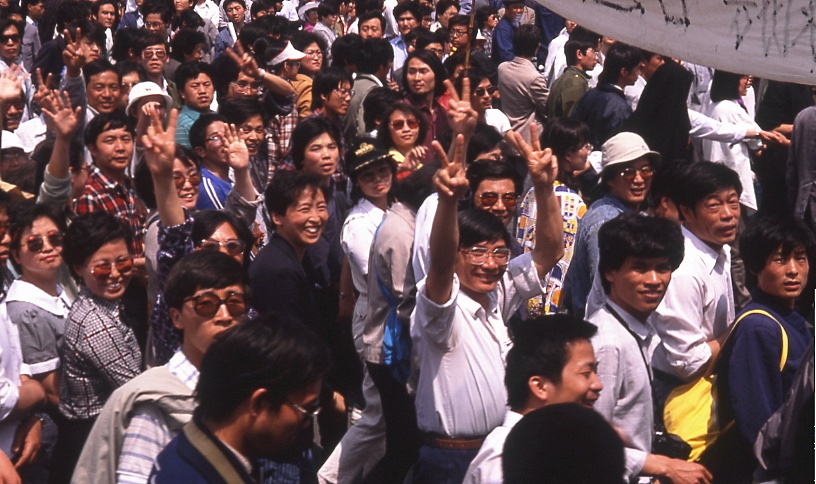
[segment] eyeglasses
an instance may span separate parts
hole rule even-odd
[[[263,84],[260,82],[256,82],[239,81],[235,82],[231,82],[230,85],[234,86],[238,91],[243,93],[248,90],[257,92],[263,88]]]
[[[629,167],[624,169],[619,172],[619,175],[627,180],[633,180],[638,172],[644,180],[650,179],[654,174],[654,169],[649,166],[644,167],[640,168]]]
[[[230,239],[224,242],[212,239],[206,239],[199,242],[199,247],[204,250],[220,251],[222,247],[226,249],[227,254],[234,256],[240,255],[244,252],[245,246],[243,241],[236,239]]]
[[[314,402],[317,404],[313,407],[315,408],[308,409],[300,405],[290,401],[287,401],[286,403],[304,415],[305,417],[310,418],[317,416],[320,412],[321,408],[318,401]]]
[[[467,255],[468,262],[474,265],[480,266],[485,264],[491,255],[496,263],[499,265],[507,265],[509,261],[511,253],[511,250],[507,248],[497,248],[490,251],[484,247],[473,247],[469,249],[462,249]]]
[[[215,143],[222,143],[224,140],[224,136],[220,134],[215,134],[205,139],[205,141],[207,141]]]
[[[146,22],[145,25],[146,28],[155,29],[159,29],[165,26],[166,25],[162,22]]]
[[[405,120],[401,119],[397,120],[391,122],[391,127],[396,130],[401,130],[407,123],[408,129],[417,129],[419,125],[418,121],[415,119],[411,119]]]
[[[230,316],[233,317],[239,317],[245,315],[248,309],[245,294],[232,291],[228,293],[226,298],[222,299],[213,292],[209,291],[201,294],[184,299],[184,302],[193,301],[193,308],[196,314],[205,318],[213,318],[216,314],[221,306],[225,305]]]
[[[450,37],[453,38],[468,35],[468,30],[460,30],[456,29],[458,30],[451,30],[450,33]]]
[[[339,95],[343,98],[348,97],[353,97],[355,93],[355,91],[351,89],[335,89],[332,91],[336,93]]]
[[[199,186],[201,180],[200,173],[196,171],[188,175],[177,173],[173,175],[173,180],[175,185],[177,189],[182,189],[188,180],[192,186]]]
[[[490,86],[486,88],[477,88],[474,90],[474,94],[479,97],[485,96],[485,92],[491,96],[497,92],[497,87],[493,86]]]
[[[10,40],[14,43],[16,43],[20,42],[21,38],[22,37],[18,34],[14,34],[10,35],[0,35],[0,43],[4,44],[9,42]]]
[[[478,196],[480,202],[483,207],[490,207],[496,204],[500,197],[506,208],[510,210],[515,209],[519,195],[513,192],[507,192],[500,195],[495,192],[484,192]]]
[[[98,280],[103,281],[110,277],[113,267],[123,276],[129,274],[133,270],[134,262],[132,257],[126,256],[118,259],[113,263],[108,262],[97,265],[91,268],[91,275]]]
[[[164,59],[167,55],[166,51],[162,50],[146,50],[142,51],[142,57],[146,59],[151,59],[149,58],[155,57],[158,59]]]
[[[38,253],[42,251],[44,247],[44,242],[46,239],[52,248],[61,247],[63,244],[63,234],[58,231],[49,231],[45,237],[38,235],[32,235],[28,237],[25,243],[30,253]]]

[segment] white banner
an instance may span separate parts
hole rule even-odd
[[[754,75],[762,78],[816,85],[816,0],[535,0],[558,14],[596,32],[638,47],[691,62],[737,73]]]

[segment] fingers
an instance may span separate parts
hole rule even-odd
[[[434,151],[435,151],[442,169],[446,170],[450,164],[449,160],[446,153],[444,149],[438,141],[434,140],[432,143],[432,147]]]
[[[527,144],[523,138],[518,132],[514,132],[515,140],[520,152],[525,159],[529,159],[533,153],[532,148]]]
[[[541,150],[541,146],[535,122],[531,122],[530,127],[530,137],[532,146],[532,150],[536,152]]]
[[[464,74],[463,73],[464,79],[463,77],[462,88],[461,99],[469,101],[470,99],[471,92],[470,85],[470,79]]]
[[[453,163],[463,168],[465,159],[464,138],[463,134],[458,134],[454,142]]]
[[[453,103],[457,103],[461,101],[461,99],[456,91],[454,84],[447,78],[444,83],[451,98],[451,106],[453,106]]]
[[[66,45],[70,45],[74,43],[74,41],[73,37],[68,29],[65,29],[63,32],[64,40],[65,38]]]

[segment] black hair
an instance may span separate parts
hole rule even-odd
[[[590,138],[590,129],[585,123],[571,118],[556,118],[551,120],[546,125],[541,135],[540,139],[542,146],[552,149],[553,155],[558,157],[559,161],[565,161],[565,156],[569,153],[580,149],[587,143]]]
[[[363,41],[362,37],[355,33],[351,33],[339,37],[331,44],[332,61],[331,66],[342,68],[356,68],[357,60],[359,56],[359,52],[363,49]]]
[[[151,34],[143,29],[126,27],[119,29],[115,32],[113,46],[110,53],[111,58],[117,62],[117,66],[122,62],[127,61],[131,58],[130,53],[132,50],[135,55],[139,55],[140,49],[134,46],[141,44],[143,38]]]
[[[340,67],[334,66],[322,69],[316,73],[312,85],[312,100],[311,109],[316,110],[324,106],[324,101],[321,96],[329,97],[334,90],[340,88],[344,82],[348,82],[352,88],[354,81],[352,74]]]
[[[173,13],[168,5],[161,1],[155,1],[145,0],[140,9],[143,17],[146,21],[147,16],[151,14],[159,14],[162,22],[169,25],[171,22]]]
[[[591,48],[593,49],[597,48],[598,43],[582,37],[572,37],[565,43],[564,50],[566,58],[566,62],[568,66],[573,66],[578,64],[578,60],[577,53],[579,52],[583,55],[587,55],[587,50]]]
[[[764,270],[771,255],[781,248],[781,256],[786,260],[797,248],[804,248],[809,262],[813,260],[814,250],[814,235],[808,227],[801,221],[787,215],[781,217],[777,214],[759,213],[742,234],[739,240],[739,251],[745,265],[747,280],[751,286],[755,286],[758,274]]]
[[[468,209],[458,212],[459,242],[459,248],[469,248],[485,242],[490,243],[498,241],[503,241],[509,249],[511,245],[511,239],[503,222],[499,218],[487,211],[475,209]]]
[[[454,26],[463,26],[467,28],[468,33],[469,37],[471,35],[470,24],[470,17],[467,15],[457,14],[452,17],[448,22],[448,31],[452,30]],[[473,41],[474,39],[470,39]]]
[[[76,30],[79,29],[85,39],[89,40],[99,46],[100,51],[104,55],[100,58],[104,58],[105,48],[105,33],[104,29],[89,20],[83,19],[70,24],[68,28],[72,35],[75,35]]]
[[[403,100],[402,96],[398,92],[386,87],[376,87],[370,91],[363,101],[363,119],[366,132],[370,132],[377,128],[376,122],[382,120],[382,116],[388,107]]]
[[[24,25],[17,21],[10,18],[2,18],[0,21],[0,35],[7,29],[11,27],[17,29],[21,44],[22,46],[22,39],[24,32]]]
[[[269,28],[268,24],[259,22],[251,22],[245,24],[245,25],[238,34],[238,40],[243,48],[247,51],[254,52],[254,43],[260,39],[266,39],[269,34]]]
[[[324,0],[318,4],[317,10],[318,18],[322,20],[322,19],[331,15],[335,15],[339,14],[337,6],[331,2]]]
[[[204,45],[206,49],[208,45],[207,40],[203,32],[196,30],[184,28],[178,31],[171,41],[171,58],[179,62],[184,62],[184,57],[194,54],[195,50],[198,45]]]
[[[523,188],[523,181],[514,169],[507,163],[484,159],[474,161],[468,165],[466,175],[471,192],[475,192],[483,181],[489,179],[510,179],[513,183],[516,194],[520,194]]]
[[[421,21],[421,14],[418,7],[418,3],[414,1],[404,1],[393,8],[394,19],[398,20],[401,15],[407,12],[411,14],[414,18],[418,25]]]
[[[103,132],[124,128],[133,136],[135,136],[135,131],[131,119],[121,110],[118,109],[110,113],[100,113],[91,120],[86,127],[84,134],[84,139],[86,146],[95,146],[98,138]]]
[[[121,86],[121,75],[109,61],[103,59],[99,59],[86,64],[82,70],[84,81],[86,85],[90,84],[92,77],[105,72],[113,72],[117,77],[119,83]]]
[[[324,342],[305,325],[284,316],[272,313],[264,315],[228,329],[214,341],[205,354],[200,366],[200,376],[195,392],[198,403],[196,414],[202,418],[218,422],[226,421],[257,389],[266,389],[270,403],[275,410],[287,401],[290,394],[320,381],[328,373],[331,363],[331,356]]]
[[[304,51],[310,44],[316,43],[322,52],[325,58],[327,47],[325,41],[319,36],[312,32],[299,30],[295,32],[292,36],[291,40],[293,47],[300,51]]]
[[[373,10],[375,11],[369,11],[362,14],[358,16],[358,25],[359,25],[369,20],[377,18],[380,22],[381,31],[385,34],[385,20],[380,11]],[[359,11],[359,4],[358,9]]]
[[[460,9],[459,4],[456,0],[440,0],[436,3],[435,10],[437,17],[441,16],[441,15],[451,7],[456,7],[457,11]]]
[[[498,15],[498,10],[494,7],[488,5],[477,8],[475,12],[475,27],[481,30],[485,28],[488,18],[493,15]]]
[[[45,0],[22,0],[21,5],[21,6],[26,14],[26,16],[30,7],[30,6],[37,5],[44,3]]]
[[[34,203],[33,201],[20,201],[9,205],[8,211],[9,223],[9,233],[11,237],[11,242],[10,247],[12,252],[18,252],[21,247],[21,240],[23,231],[30,229],[36,220],[43,217],[50,219],[56,226],[60,232],[65,233],[67,229],[65,216],[61,210],[57,207],[45,204]],[[22,273],[22,268],[15,258],[9,258],[17,272]],[[63,248],[63,255],[66,253]]]
[[[402,78],[402,82],[403,86],[409,86],[408,77],[408,67],[411,60],[417,59],[430,67],[434,74],[434,97],[437,98],[445,93],[446,89],[444,82],[448,77],[442,63],[436,55],[432,52],[424,50],[417,50],[408,56],[404,64]]]
[[[220,114],[214,113],[206,113],[208,114],[203,114],[191,125],[189,133],[189,141],[192,148],[199,147],[206,147],[206,142],[205,137],[207,128],[214,122],[220,121],[227,123],[227,118]]]
[[[375,74],[381,67],[386,66],[394,60],[394,53],[390,43],[385,38],[370,38],[363,40],[359,51],[352,54],[356,57],[355,62],[358,72],[368,74]]]
[[[383,9],[383,0],[358,0],[356,5],[358,16],[361,22],[364,16],[372,12],[377,14],[383,17],[381,13]],[[384,34],[385,27],[383,23],[382,28]]]
[[[534,376],[542,376],[554,384],[560,384],[564,367],[569,360],[572,344],[577,340],[589,341],[597,332],[597,327],[581,319],[565,314],[553,314],[519,322],[514,328],[514,345],[507,354],[505,376],[504,380],[508,396],[508,405],[511,409],[518,410],[524,408],[529,396],[528,380]]]
[[[743,75],[719,70],[715,70],[711,83],[710,92],[710,98],[712,102],[719,102],[725,100],[735,100],[740,98],[739,87],[739,83]]]
[[[415,211],[418,210],[426,198],[434,192],[433,185],[433,178],[440,166],[437,160],[434,159],[427,163],[424,163],[422,167],[401,180],[396,181],[396,186],[394,190],[394,195],[399,201]]]
[[[179,91],[183,91],[185,87],[186,83],[198,77],[199,75],[204,74],[212,80],[213,76],[212,67],[207,63],[199,61],[194,62],[186,62],[179,65],[175,71],[174,80]]]
[[[317,117],[308,117],[299,122],[292,133],[290,147],[292,160],[298,170],[302,169],[305,156],[305,152],[310,142],[322,134],[327,133],[339,145],[341,138],[336,126],[323,117],[319,116]]]
[[[174,31],[186,29],[187,30],[194,30],[204,26],[204,20],[196,11],[191,8],[189,8],[174,15],[171,25],[171,29]]]
[[[74,218],[65,235],[63,246],[63,257],[66,264],[73,274],[78,277],[76,268],[85,265],[89,259],[101,248],[108,243],[123,239],[129,254],[131,250],[131,242],[133,235],[131,229],[120,220],[108,212],[99,211],[82,215]]]
[[[219,251],[205,250],[198,250],[186,255],[174,265],[167,277],[163,293],[168,307],[180,310],[186,299],[202,289],[221,289],[238,284],[248,290],[248,281],[243,266],[232,257]]]
[[[691,164],[688,168],[681,173],[675,181],[677,185],[684,188],[675,192],[673,201],[679,206],[685,206],[694,211],[698,202],[723,189],[733,188],[739,196],[743,190],[738,173],[722,164],[705,161]]]
[[[467,146],[466,159],[468,164],[474,162],[480,155],[493,150],[502,142],[503,138],[499,132],[494,128],[481,121],[477,121],[476,127]]]
[[[244,98],[238,98],[234,99],[226,99],[220,103],[218,113],[224,116],[230,124],[234,124],[239,127],[249,119],[254,116],[260,116],[265,122],[265,112],[262,105],[255,100]]]
[[[243,254],[244,267],[247,268],[250,261],[250,256],[254,243],[254,238],[249,228],[240,220],[234,215],[228,212],[219,210],[197,210],[192,214],[194,221],[191,237],[195,246],[198,247],[202,241],[208,239],[221,225],[225,223],[229,224],[236,234],[238,238],[244,243],[245,247]]]
[[[666,165],[656,172],[651,181],[647,195],[647,206],[650,208],[655,208],[660,206],[661,200],[665,197],[673,201],[677,199],[677,193],[685,189],[685,187],[679,185],[676,181],[682,177],[683,172],[691,165],[691,161],[676,161]]]
[[[444,38],[444,34],[441,29],[434,32],[432,32],[428,29],[421,27],[416,27],[412,33],[416,38],[415,45],[415,51],[426,50],[429,45],[435,43],[441,44],[444,48],[445,41]]]
[[[140,163],[137,167],[133,175],[133,185],[136,192],[147,208],[151,210],[155,210],[157,206],[155,196],[155,192],[151,173],[146,163]],[[192,166],[199,170],[200,162],[198,157],[192,149],[176,144],[175,158],[182,162],[184,166],[188,167]]]
[[[225,11],[229,4],[237,3],[241,5],[245,10],[246,8],[246,4],[244,0],[224,0],[223,7]]]
[[[91,10],[94,15],[98,16],[99,9],[103,5],[112,5],[114,8],[114,12],[115,18],[113,26],[114,31],[120,20],[119,9],[119,5],[117,0],[100,0],[96,2],[91,4]]]
[[[322,191],[327,202],[330,196],[326,187],[322,186],[320,178],[314,174],[301,171],[278,171],[272,179],[265,192],[265,204],[269,213],[284,216],[288,208],[297,202],[302,193],[307,190],[312,192],[316,195],[318,191]]]
[[[130,73],[139,71],[139,64],[134,61],[126,60],[118,61],[114,66],[115,70],[119,76],[120,80],[126,75]]]
[[[647,258],[668,258],[672,271],[678,268],[684,257],[684,238],[678,223],[669,219],[658,217],[653,217],[632,213],[624,213],[603,224],[598,233],[599,260],[598,271],[604,290],[608,294],[610,290],[610,284],[605,277],[606,272],[620,269],[628,257]]]
[[[516,56],[525,57],[534,57],[540,45],[541,34],[538,28],[533,25],[526,24],[519,26],[513,36],[513,50]]]
[[[168,52],[169,50],[169,45],[166,38],[160,34],[147,33],[148,34],[138,40],[140,41],[136,45],[136,55],[140,57],[145,49],[152,46],[159,45],[163,45]]]
[[[238,78],[240,72],[240,68],[236,62],[228,55],[220,55],[211,64],[213,76],[213,84],[219,103],[225,102],[229,89],[230,82],[235,82]]]
[[[397,102],[388,106],[381,115],[381,125],[377,133],[377,139],[387,150],[395,146],[391,136],[390,127],[390,118],[392,114],[398,111],[415,117],[418,123],[418,132],[417,145],[423,145],[427,131],[429,128],[427,119],[424,114],[417,108],[405,102]]]
[[[70,0],[60,3],[57,8],[56,23],[56,30],[61,34],[66,27],[71,24],[80,20],[87,19],[90,14],[90,9],[86,2],[82,1]],[[70,35],[74,35],[73,31]]]
[[[640,49],[617,41],[609,50],[604,59],[604,68],[599,77],[598,84],[616,83],[619,79],[621,74],[621,68],[629,72],[641,63],[641,56]]]

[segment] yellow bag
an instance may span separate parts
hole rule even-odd
[[[664,407],[663,415],[666,431],[679,436],[691,446],[690,461],[696,461],[707,447],[724,431],[735,422],[731,421],[722,426],[717,420],[716,395],[716,376],[713,372],[716,365],[718,354],[709,365],[704,375],[695,380],[674,389],[667,398]],[[761,314],[775,321],[779,326],[782,332],[782,352],[780,364],[780,372],[784,367],[787,357],[788,340],[786,332],[779,321],[766,311],[760,310],[752,310],[744,313],[738,318],[732,327],[726,340],[731,337],[738,323],[747,316],[754,314]]]

